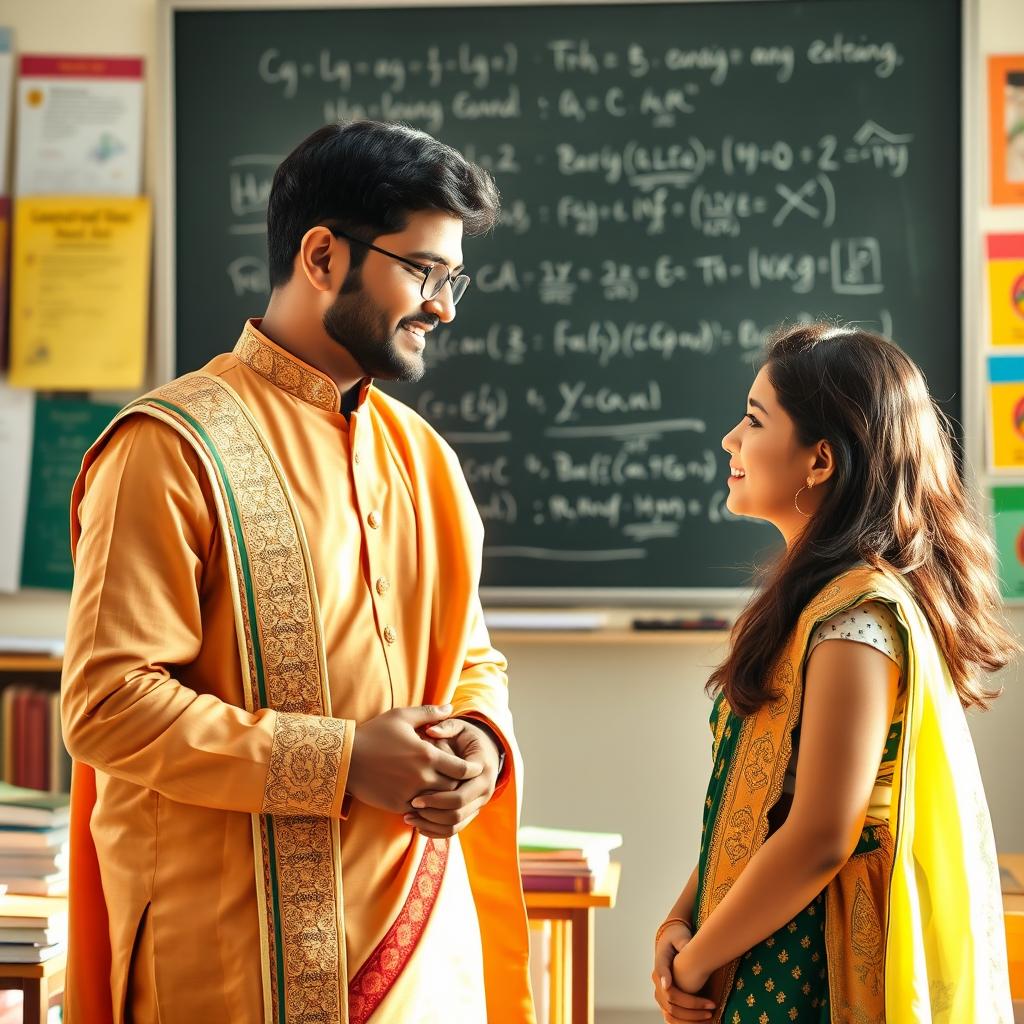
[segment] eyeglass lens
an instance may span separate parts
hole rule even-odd
[[[439,294],[449,279],[449,272],[443,264],[435,264],[426,277],[423,288],[423,293],[426,298],[434,298]],[[451,279],[452,287],[452,297],[453,303],[457,303],[464,293],[469,283],[469,278],[464,274]]]

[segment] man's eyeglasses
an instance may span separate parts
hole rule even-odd
[[[448,268],[443,264],[422,264],[384,249],[334,228],[328,228],[333,235],[341,237],[396,260],[416,270],[424,276],[421,288],[421,296],[426,300],[431,300],[438,296],[447,283],[451,284],[452,299],[453,305],[458,303],[464,294],[470,282],[470,277],[462,273],[453,278]]]

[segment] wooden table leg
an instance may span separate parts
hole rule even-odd
[[[551,920],[547,922],[549,930],[550,942],[549,981],[549,1024],[569,1024],[565,1011],[567,983],[567,955],[565,947],[565,920]]]
[[[594,987],[593,983],[594,961],[594,912],[592,908],[573,910],[571,917],[572,971],[572,1024],[594,1024]]]
[[[48,1012],[48,998],[49,988],[47,979],[43,977],[38,979],[23,979],[22,988],[24,996],[23,1019],[24,1024],[46,1024]]]

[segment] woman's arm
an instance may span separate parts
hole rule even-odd
[[[654,987],[654,997],[666,1024],[681,1024],[685,1022],[710,1020],[715,1005],[710,1001],[693,993],[683,992],[673,984],[672,965],[678,955],[692,939],[693,933],[692,921],[697,889],[698,871],[695,867],[682,891],[659,929],[655,939],[654,969],[651,976]]]
[[[695,866],[688,880],[679,896],[666,916],[665,920],[676,918],[689,922],[692,930],[698,878],[698,868]]]
[[[799,755],[793,803],[785,823],[757,851],[723,900],[677,957],[674,970],[677,985],[687,991],[698,991],[713,971],[743,954],[795,917],[829,883],[850,856],[860,835],[893,715],[900,670],[886,655],[862,643],[831,639],[818,645],[809,658],[806,670]]]

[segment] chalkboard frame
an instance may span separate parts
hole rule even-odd
[[[980,0],[960,0],[961,59],[957,70],[960,77],[960,128],[961,414],[964,478],[969,487],[984,488],[992,482],[984,469],[984,389],[982,323],[977,313],[983,297],[980,221],[985,140],[978,25]],[[175,65],[174,18],[178,11],[219,13],[227,11],[400,9],[425,5],[408,0],[305,0],[295,7],[276,0],[159,0],[158,29],[160,39],[158,77],[162,102],[158,111],[164,130],[158,144],[160,152],[153,178],[156,188],[155,244],[158,255],[154,275],[154,322],[151,384],[163,383],[175,377],[176,297]],[[625,607],[739,607],[755,592],[750,587],[676,588],[481,587],[481,597],[486,605]],[[592,7],[619,5],[623,0],[487,0],[499,7],[577,6]],[[722,3],[805,4],[814,0],[630,0],[638,4]],[[482,0],[434,0],[432,7],[449,8],[479,6]]]

